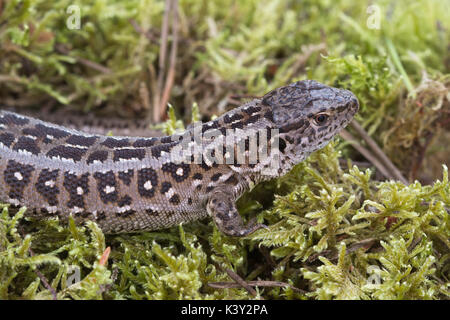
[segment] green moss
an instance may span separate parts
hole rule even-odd
[[[291,175],[302,175],[302,185],[295,185],[295,179],[288,177],[287,183],[292,184],[293,191],[286,195],[278,197],[268,215],[279,217],[279,221],[271,225],[269,230],[260,232],[251,239],[260,240],[260,244],[274,248],[271,252],[274,257],[284,259],[288,257],[294,261],[301,259],[307,265],[319,259],[324,265],[317,268],[317,273],[308,267],[289,271],[303,274],[304,278],[311,281],[310,296],[322,299],[369,299],[414,299],[435,298],[441,295],[448,295],[448,280],[437,280],[436,275],[444,276],[448,271],[443,263],[435,264],[440,257],[448,256],[449,249],[448,198],[450,187],[448,180],[448,169],[444,165],[444,178],[431,186],[422,186],[417,182],[408,186],[392,181],[379,183],[369,179],[370,171],[362,172],[355,166],[346,173],[339,169],[334,172],[338,179],[329,179],[309,167],[319,165],[319,170],[326,170],[328,175],[331,167],[325,164],[335,162],[338,154],[326,152],[334,149],[329,145],[325,151],[314,155],[309,160],[304,169],[299,166]],[[372,270],[380,270],[379,284],[371,284]],[[337,266],[330,261],[330,257],[338,258]],[[346,252],[346,248],[352,248],[351,252]]]
[[[171,95],[168,121],[159,128],[170,134],[192,122],[223,112],[230,96],[245,94],[261,95],[271,89],[295,80],[309,78],[352,90],[360,100],[361,108],[356,118],[412,183],[406,186],[394,180],[378,181],[372,169],[361,169],[348,159],[361,160],[348,145],[338,139],[297,166],[287,176],[258,186],[238,200],[239,210],[245,219],[254,216],[270,226],[245,239],[234,239],[221,235],[210,220],[195,222],[163,231],[105,237],[94,223],[81,226],[60,224],[57,220],[39,221],[23,216],[25,210],[2,210],[0,228],[0,299],[150,299],[257,299],[241,288],[212,288],[208,283],[232,281],[224,270],[230,269],[249,281],[259,279],[280,281],[295,287],[259,287],[257,295],[270,299],[449,299],[450,231],[448,217],[450,205],[448,136],[449,86],[450,7],[446,1],[376,1],[381,13],[379,29],[367,27],[370,1],[247,1],[217,0],[203,1],[181,0],[179,4],[180,43],[177,57],[175,85]],[[154,98],[157,78],[159,46],[164,0],[127,1],[11,0],[0,11],[0,100],[7,105],[40,107],[56,101],[85,111],[98,109],[107,103],[108,109],[117,113],[148,113],[143,95]],[[81,28],[75,31],[66,27],[68,5],[78,5],[81,10]],[[424,179],[412,171],[422,156]],[[423,149],[430,134],[435,136],[428,153]],[[136,31],[130,19],[147,32],[147,36]],[[99,262],[108,251],[111,247],[108,263]]]

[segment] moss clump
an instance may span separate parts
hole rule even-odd
[[[355,166],[344,172],[338,165],[338,153],[331,144],[323,151],[312,155],[306,162],[296,167],[291,174],[280,181],[291,186],[292,191],[275,199],[273,208],[263,214],[271,223],[269,230],[262,231],[252,237],[262,245],[273,248],[271,254],[281,261],[286,282],[295,274],[298,279],[306,279],[311,281],[298,280],[298,286],[306,285],[311,296],[322,299],[429,299],[448,296],[448,254],[450,247],[449,236],[450,229],[448,216],[450,188],[447,166],[443,167],[443,179],[430,186],[423,186],[418,182],[407,186],[395,181],[378,182],[370,179],[371,170],[361,171]],[[284,278],[277,271],[278,280]]]
[[[450,11],[448,2],[435,0],[403,1],[287,1],[179,0],[178,27],[179,49],[176,57],[174,85],[170,97],[169,119],[161,128],[170,134],[190,119],[210,118],[244,101],[238,95],[259,95],[292,81],[308,78],[352,90],[362,103],[356,118],[410,181],[408,186],[392,180],[381,181],[367,165],[359,156],[344,142],[337,140],[299,165],[288,176],[258,186],[239,200],[239,210],[244,217],[253,216],[271,226],[245,239],[235,239],[222,236],[210,221],[200,221],[158,232],[105,237],[93,222],[85,226],[61,225],[56,220],[36,221],[23,216],[25,208],[18,211],[3,209],[0,226],[0,299],[252,299],[260,297],[274,299],[449,299],[449,228],[450,188],[448,180],[449,130]],[[0,98],[3,104],[17,108],[56,105],[86,111],[145,116],[151,114],[158,91],[159,61],[164,5],[162,0],[52,1],[11,0],[0,5]],[[258,287],[255,294],[223,283],[231,280],[225,271],[235,272],[247,281],[267,280],[285,283],[284,287]],[[70,4],[80,7],[80,29],[67,28]],[[214,288],[208,284],[222,282]]]

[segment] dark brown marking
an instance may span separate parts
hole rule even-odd
[[[238,183],[238,181],[234,174],[232,175],[226,180],[225,181],[226,184],[237,185]]]
[[[99,193],[101,201],[106,204],[109,202],[115,203],[118,199],[118,186],[116,180],[115,175],[113,171],[109,171],[105,173],[99,172],[95,172],[94,177],[97,182],[97,189]]]
[[[139,138],[141,139],[137,139],[133,144],[133,147],[150,147],[155,145],[155,143],[159,140],[156,138]]]
[[[61,214],[62,213],[58,211],[50,213],[46,208],[38,208],[37,207],[36,212],[44,215],[49,217],[53,217],[58,216],[58,218]]]
[[[79,146],[89,147],[93,145],[98,139],[98,137],[92,136],[93,137],[89,137],[78,135],[71,135],[66,141],[66,143]]]
[[[226,123],[230,123],[243,119],[243,115],[239,113],[235,113],[231,115],[228,115],[228,114],[224,116],[224,122]]]
[[[192,178],[196,180],[201,180],[203,179],[203,175],[200,173],[195,173]]]
[[[25,165],[20,163],[13,160],[9,160],[6,168],[3,174],[5,182],[10,186],[9,198],[19,200],[23,198],[23,194],[25,187],[29,184],[32,173],[34,171],[34,167],[31,165]]]
[[[343,105],[338,107],[337,108],[338,113],[342,113],[342,112],[346,111],[346,106]]]
[[[154,215],[159,215],[158,211],[156,211],[152,209],[148,208],[149,209],[145,209],[145,211],[147,214]]]
[[[169,173],[170,173],[173,179],[178,182],[181,182],[188,178],[190,173],[190,166],[187,164],[182,163],[180,164],[170,163],[166,163],[162,165],[162,171]]]
[[[0,134],[0,143],[4,144],[6,147],[10,147],[14,140],[14,135],[6,132],[7,133],[4,133]]]
[[[285,150],[287,146],[287,145],[284,139],[280,138],[279,139],[279,149],[283,154]]]
[[[274,122],[273,113],[272,111],[266,111],[268,112],[264,113],[264,117],[269,120],[269,121]]]
[[[121,198],[118,202],[119,207],[123,207],[129,205],[133,204],[132,203],[132,198],[130,196],[126,195],[125,196]]]
[[[21,126],[25,125],[29,123],[29,119],[20,117],[16,115],[8,113],[6,113],[1,117],[0,118],[0,124],[9,125],[11,124]]]
[[[249,106],[247,107],[242,109],[246,114],[251,115],[257,112],[261,111],[261,107],[259,106]]]
[[[43,132],[35,128],[24,128],[22,131],[23,135],[27,135],[32,136],[37,138],[41,138],[45,136]]]
[[[108,137],[100,144],[103,145],[109,148],[118,148],[127,147],[131,146],[129,140],[130,139],[117,139],[109,137]]]
[[[127,186],[131,184],[132,179],[134,175],[134,171],[133,169],[129,169],[126,171],[120,171],[118,174],[119,179]]]
[[[85,209],[84,195],[89,194],[89,183],[88,185],[89,177],[89,173],[85,173],[79,176],[68,171],[64,171],[64,178],[63,185],[69,194],[70,198],[67,204],[68,208],[73,208],[77,207],[83,209]],[[79,190],[83,190],[80,195]]]
[[[138,178],[138,191],[140,195],[144,197],[149,198],[153,197],[158,184],[158,175],[156,171],[154,169],[150,168],[145,168],[138,170],[137,174]],[[150,189],[148,183],[149,181],[151,184]]]
[[[305,127],[309,125],[304,119],[300,119],[302,120],[297,120],[286,124],[286,125],[280,127],[279,132],[282,133],[286,133],[295,130]]]
[[[108,151],[103,150],[99,150],[93,152],[89,155],[87,160],[87,164],[90,164],[94,162],[95,161],[103,162],[107,160],[108,156]]]
[[[120,161],[120,159],[128,160],[136,158],[137,159],[141,160],[145,158],[146,153],[144,149],[119,149],[114,151],[113,161]]]
[[[235,122],[237,123],[232,123],[231,126],[232,129],[243,129],[244,125],[243,122]]]
[[[162,144],[169,143],[173,142],[172,137],[173,136],[164,136],[166,137],[162,137],[160,141],[161,141]]]
[[[14,151],[24,150],[29,152],[35,155],[39,155],[40,150],[35,140],[31,138],[22,136],[18,140],[15,144],[13,148]]]
[[[255,123],[260,119],[260,116],[258,115],[255,115],[251,116],[243,122],[244,127],[245,126],[250,124]]]
[[[169,202],[175,205],[178,205],[180,202],[180,198],[178,194],[174,194],[169,200]]]
[[[126,195],[119,200],[119,207],[125,207],[131,205],[132,201],[131,197],[127,195]],[[128,209],[128,210],[120,212],[116,212],[118,216],[127,217],[131,215],[136,213],[136,210],[130,209]]]
[[[215,157],[215,148],[214,150],[210,150],[210,151],[203,155],[202,159],[202,163],[200,165],[206,172],[212,168],[218,167],[218,164],[216,163],[217,159]],[[208,165],[205,161],[206,158],[210,164],[211,162],[211,165]]]
[[[164,144],[158,145],[151,147],[151,152],[153,157],[158,158],[162,157],[161,156],[161,152],[165,151],[163,152],[169,153],[170,151],[176,143],[173,143],[169,144]]]
[[[82,211],[78,214],[83,218],[87,218],[92,215],[92,213],[88,211]]]
[[[70,133],[66,131],[59,129],[51,127],[42,124],[38,124],[34,127],[38,130],[41,131],[44,135],[48,135],[53,137],[57,139],[66,137],[70,135]]]
[[[60,191],[57,185],[57,180],[59,171],[58,169],[52,170],[47,169],[43,169],[39,174],[36,184],[35,184],[37,192],[41,194],[46,200],[50,206],[56,206],[58,203],[58,199],[57,197]]]
[[[290,137],[292,136],[286,135],[284,137],[290,144],[294,143],[294,138]]]
[[[101,211],[97,213],[97,219],[95,220],[100,221],[106,219],[106,213],[102,211]]]
[[[80,148],[60,145],[53,148],[46,153],[46,156],[50,158],[54,157],[58,157],[67,159],[71,159],[76,162],[80,161],[85,154],[86,154],[88,150]]]
[[[218,129],[220,126],[219,122],[216,120],[209,122],[204,124],[202,127],[202,132],[203,134],[207,131],[215,129]]]
[[[161,193],[164,194],[169,191],[172,186],[173,185],[169,182],[166,181],[161,184]]]
[[[136,213],[136,211],[132,209],[128,209],[130,210],[127,210],[123,212],[117,212],[116,214],[119,216],[123,217],[127,217]]]

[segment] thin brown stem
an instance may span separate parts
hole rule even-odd
[[[159,66],[157,84],[157,91],[155,95],[155,100],[153,112],[153,120],[155,123],[160,122],[161,118],[160,116],[161,112],[160,108],[161,104],[161,94],[163,86],[164,79],[165,73],[166,59],[168,42],[169,24],[169,20],[171,9],[172,0],[165,0],[165,7],[161,35],[159,57]]]
[[[427,150],[434,135],[432,132],[426,132],[425,135],[425,141],[423,145],[420,145],[420,142],[417,142],[417,146],[419,150],[417,158],[415,159],[414,160],[410,170],[410,179],[413,180],[417,178],[419,169],[421,168],[423,161],[425,157],[426,150]]]
[[[177,52],[178,42],[178,0],[174,0],[171,7],[172,15],[172,39],[170,55],[169,70],[167,75],[164,89],[160,103],[159,110],[160,110],[159,117],[161,119],[163,118],[166,112],[168,100],[169,100],[171,89],[172,89],[175,77],[175,69]]]
[[[56,291],[49,283],[46,277],[36,268],[35,271],[38,276],[45,287],[49,290],[52,295],[53,300],[57,300],[57,296]],[[35,255],[31,248],[28,250],[31,256],[33,256]]]
[[[407,185],[409,181],[404,177],[400,171],[392,162],[383,151],[377,144],[367,133],[359,124],[357,121],[353,120],[350,125],[361,137],[367,144],[379,159],[392,174],[395,178],[399,180],[403,183]]]
[[[351,143],[352,146],[359,152],[377,168],[386,178],[390,178],[395,179],[395,178],[379,160],[368,150],[359,144],[359,143],[349,132],[344,129],[340,133],[341,137],[345,140]]]
[[[105,74],[110,74],[112,73],[111,69],[108,68],[102,65],[87,59],[79,57],[71,56],[70,51],[65,48],[61,45],[56,44],[58,45],[55,46],[56,51],[63,54],[71,57],[81,64]]]
[[[220,265],[216,264],[215,264],[217,268],[223,272],[224,270],[228,275],[229,277],[235,281],[236,287],[241,287],[247,290],[251,295],[255,297],[257,294],[256,290],[249,285],[248,284],[248,283],[237,274],[231,270],[227,268],[223,269]],[[214,283],[210,283],[212,284],[207,284],[209,285],[213,284],[214,286]]]
[[[247,285],[253,287],[289,287],[293,289],[294,291],[305,294],[307,292],[303,290],[295,287],[287,283],[276,281],[257,280],[255,281],[250,281],[246,282]],[[213,288],[221,288],[219,289],[228,288],[237,288],[241,287],[241,285],[237,283],[233,282],[214,282],[212,283],[208,283],[208,287],[209,286]]]
[[[225,269],[225,272],[240,286],[247,290],[252,296],[256,296],[257,294],[256,290],[252,287],[243,279],[237,274],[231,270],[229,269]]]
[[[147,31],[143,30],[141,26],[133,19],[129,19],[130,24],[132,25],[136,32],[137,32],[145,36],[149,41],[154,42],[158,44],[160,40],[150,31]]]

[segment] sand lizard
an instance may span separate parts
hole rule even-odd
[[[296,164],[304,160],[310,153],[323,147],[343,128],[351,121],[359,107],[357,98],[349,91],[330,87],[311,80],[305,80],[281,87],[228,112],[212,121],[189,128],[184,132],[170,136],[146,138],[140,137],[112,137],[85,133],[6,111],[0,111],[0,201],[17,206],[25,206],[38,217],[58,217],[65,221],[70,214],[79,222],[93,220],[107,233],[134,232],[164,228],[211,215],[219,230],[230,236],[245,236],[262,227],[262,224],[252,223],[244,224],[235,206],[235,200],[256,183],[281,176],[286,173]],[[248,132],[258,132],[257,151],[265,146],[267,152],[278,150],[277,165],[273,170],[273,158],[268,157],[255,163],[250,159],[255,150],[250,146]],[[239,156],[245,160],[238,163],[235,159]],[[182,140],[187,148],[180,148]],[[180,149],[184,154],[181,162]],[[225,139],[231,135],[233,141]]]

